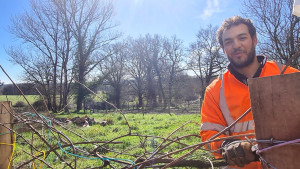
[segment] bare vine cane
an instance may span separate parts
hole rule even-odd
[[[300,54],[300,49],[290,58],[289,58],[287,62],[285,67],[284,68],[281,72],[280,74],[284,74],[285,71],[290,64],[291,64],[292,60],[296,58],[296,56]]]
[[[190,123],[194,123],[198,125],[201,125],[197,123],[192,121],[189,121],[185,123],[176,129],[165,138],[155,150],[152,154],[150,154],[152,155],[145,160],[150,159],[155,156],[158,152],[162,150],[165,146],[163,148],[162,146],[170,137],[180,129],[184,127],[185,126]],[[138,169],[140,169],[144,167],[143,163]]]
[[[51,128],[45,120],[40,115],[28,100],[22,91],[18,86],[11,78],[0,64],[0,67],[4,73],[9,79],[22,95],[30,107],[31,107],[34,112],[48,128]],[[24,123],[43,141],[48,147],[53,148],[41,134],[30,124],[28,123]],[[73,168],[71,164],[66,162],[63,159],[59,154],[57,151],[53,151],[59,158],[59,159],[63,161],[71,168]],[[71,143],[72,143],[70,139],[69,138],[65,136],[66,139]],[[74,152],[76,152],[76,151],[73,145],[72,147]],[[75,158],[75,160],[75,169],[77,163]]]
[[[239,121],[244,117],[251,111],[251,106],[247,111],[243,113],[240,117],[227,127],[215,135],[211,137],[208,141],[214,141],[215,137],[216,138],[227,131]],[[177,162],[181,160],[191,154],[197,150],[202,146],[205,144],[201,145],[200,145],[194,148],[194,149],[180,157],[176,159],[170,163],[168,164],[164,167],[161,169],[165,169],[171,166]]]
[[[46,109],[47,113],[49,113],[50,116],[50,112],[47,105],[43,95],[41,93],[37,88],[34,89],[38,92],[44,103],[44,105]]]
[[[126,136],[130,136],[131,134],[131,127],[124,113],[120,110],[113,104],[107,101],[101,97],[96,94],[95,92],[90,89],[85,85],[78,81],[74,79],[75,82],[81,85],[87,89],[87,90],[93,94],[98,98],[102,100],[106,103],[114,107],[118,112],[122,114],[122,115],[125,120],[128,127],[128,134],[123,135],[122,137]],[[92,153],[96,153],[96,152],[100,146],[102,145],[98,146],[94,149]],[[120,137],[118,137],[110,141],[113,141],[117,139],[118,138]]]
[[[27,152],[23,150],[23,152],[31,156],[34,161],[36,159],[40,161],[46,165],[47,165],[47,167],[54,169],[54,168],[47,163],[47,162],[42,159],[41,159],[37,156],[32,155],[32,154]]]
[[[266,163],[268,167],[272,168],[273,169],[277,169],[274,167],[264,159],[260,153],[258,153],[259,149],[258,151],[258,146],[256,146],[252,143],[254,142],[252,141],[247,137],[245,135],[246,140],[252,145],[255,150],[257,155],[258,155],[262,162]]]
[[[155,158],[149,159],[135,165],[129,167],[129,168],[133,168],[142,165],[140,164],[148,163],[154,160],[161,159],[168,156],[184,151],[192,148],[196,148],[198,149],[204,145],[212,142],[219,141],[227,139],[230,139],[238,137],[250,136],[254,136],[256,134],[252,133],[250,133],[246,134],[236,135],[232,136],[224,137],[212,140],[208,140],[204,142],[199,143],[194,145],[188,146],[184,148],[171,152],[167,154],[165,154]]]
[[[49,126],[47,124],[47,123],[39,114],[32,105],[32,103],[31,105],[27,98],[17,84],[14,82],[3,68],[0,64],[0,67],[5,74],[10,80],[13,84],[18,90],[26,101],[29,106],[31,107],[34,112],[47,126],[48,128]]]

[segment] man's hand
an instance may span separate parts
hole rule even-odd
[[[256,160],[257,159],[257,155],[251,149],[252,145],[248,142],[234,141],[230,143],[229,143],[223,147],[222,154],[225,159],[228,163],[230,165],[236,165],[240,167],[243,167],[244,165]]]

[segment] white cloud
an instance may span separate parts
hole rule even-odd
[[[207,5],[203,11],[204,12],[200,15],[200,19],[201,18],[204,20],[208,18],[214,14],[217,13],[221,12],[221,7],[220,7],[221,5],[220,0],[207,0],[206,3]]]

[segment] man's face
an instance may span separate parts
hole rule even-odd
[[[249,65],[254,62],[255,56],[255,47],[257,43],[257,39],[255,35],[252,39],[251,37],[247,27],[245,24],[238,24],[240,25],[233,26],[229,29],[228,30],[224,30],[223,35],[223,50],[224,52],[227,56],[230,62],[234,67],[241,68],[247,67]]]

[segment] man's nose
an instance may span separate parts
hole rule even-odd
[[[240,48],[241,46],[241,45],[240,41],[236,40],[234,40],[233,43],[233,48],[236,49]]]

